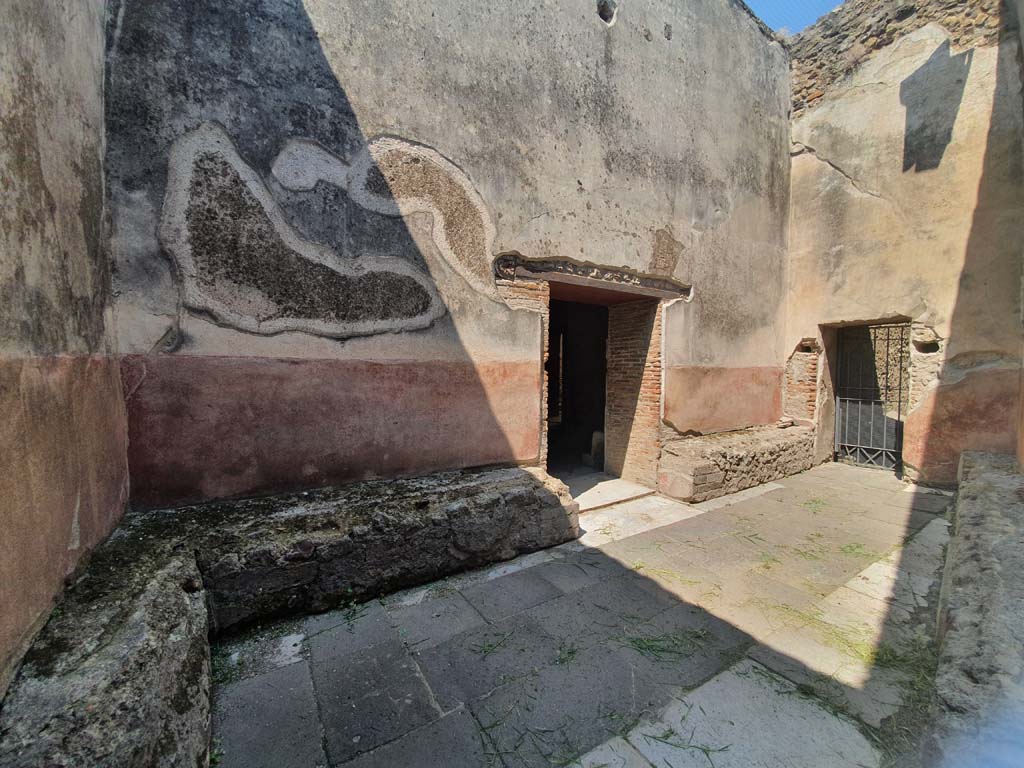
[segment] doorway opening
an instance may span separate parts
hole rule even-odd
[[[657,483],[657,466],[660,456],[661,400],[661,299],[639,296],[635,293],[550,281],[548,345],[545,375],[547,402],[547,466],[549,473],[566,483],[583,510],[653,493]]]
[[[900,472],[902,465],[903,426],[908,408],[910,379],[909,364],[910,325],[906,323],[873,324],[838,328],[837,340],[835,460]]]
[[[599,305],[552,299],[549,312],[549,347],[546,367],[548,395],[548,469],[557,476],[604,469],[604,442],[607,364],[608,307]]]

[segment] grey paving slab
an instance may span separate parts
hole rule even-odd
[[[580,768],[652,768],[651,764],[622,737],[616,736],[596,747],[578,759],[572,766]]]
[[[562,591],[531,568],[496,579],[476,584],[462,590],[462,595],[489,621],[498,621],[561,595]]]
[[[645,623],[630,625],[621,635],[609,638],[608,644],[619,649],[631,665],[647,679],[653,693],[661,691],[659,698],[670,700],[679,690],[693,688],[714,675],[743,655],[753,641],[750,636],[735,626],[696,606],[680,605],[659,614]]]
[[[398,739],[342,764],[346,768],[450,768],[482,768],[486,766],[501,766],[500,761],[472,716],[466,709],[461,708],[447,714],[439,720],[411,731]]]
[[[678,768],[750,768],[754,766],[783,766],[789,768],[866,768],[879,765],[879,756],[871,744],[852,721],[837,716],[814,699],[798,695],[794,685],[747,659],[667,707],[658,720],[635,729],[629,736],[629,742],[654,765]]]
[[[544,668],[535,675],[499,689],[487,696],[469,704],[507,767],[564,765],[614,736],[627,732],[646,711],[668,702],[668,694],[655,687],[621,650],[602,644],[581,652],[570,661]]]
[[[728,573],[721,570],[713,572],[700,566],[672,561],[667,568],[661,568],[655,563],[636,572],[636,581],[642,587],[659,596],[669,595],[677,602],[706,607],[715,604],[723,598],[723,585],[727,576],[736,572],[732,571]]]
[[[309,667],[302,661],[220,687],[214,696],[212,718],[213,734],[213,752],[220,768],[316,768],[327,764]]]
[[[578,557],[574,556],[569,558],[557,560],[539,565],[535,569],[536,573],[555,586],[563,593],[572,593],[610,576],[615,570],[613,566],[603,568],[592,565],[594,558],[583,561]],[[603,554],[597,556],[603,558]]]
[[[596,581],[623,575],[631,571],[631,567],[611,557],[601,549],[587,548],[576,552],[566,553],[564,563],[579,567]]]
[[[460,592],[452,592],[441,597],[431,598],[412,606],[392,605],[386,609],[399,636],[411,650],[426,650],[460,633],[485,624],[485,619]]]
[[[246,633],[226,638],[211,647],[212,676],[213,684],[217,686],[250,677],[258,676],[275,669],[293,664],[302,660],[305,649],[305,637],[302,620],[276,623],[254,629]]]
[[[694,542],[702,546],[709,540],[724,535],[731,534],[735,529],[735,521],[720,510],[715,510],[701,515],[683,520],[657,529],[657,536],[669,538],[682,543]]]
[[[950,508],[954,501],[953,497],[943,494],[937,494],[923,490],[921,491],[904,492],[904,495],[909,495],[912,499],[912,504],[913,508],[940,516],[945,514]]]
[[[544,631],[537,622],[525,615],[519,615],[507,620],[461,633],[433,647],[416,653],[416,660],[441,707],[447,711],[510,682],[535,673],[538,669],[555,662],[564,643]]]
[[[415,663],[402,643],[396,639],[340,656],[328,653],[321,657],[314,646],[311,665],[316,695],[320,708],[329,759],[334,763],[343,762],[395,739],[417,727],[438,719],[442,713]]]
[[[653,489],[632,482],[600,473],[593,479],[571,477],[567,482],[574,499],[579,505],[580,513],[584,513],[653,494]]]
[[[530,610],[525,614],[550,637],[558,640],[560,650],[570,644],[578,648],[586,648],[625,632],[626,628],[645,621],[678,605],[679,601],[669,593],[648,587],[641,578],[629,573],[621,577],[604,580]]]
[[[822,700],[873,727],[879,727],[883,719],[895,713],[902,702],[904,681],[892,670],[881,669],[873,670],[871,676],[860,686],[843,684],[830,674],[825,674],[775,648],[760,644],[748,651],[751,658],[807,691],[812,691]]]
[[[397,640],[398,636],[387,613],[379,601],[370,602],[310,617],[301,624],[299,631],[304,634],[313,658],[320,662],[333,658],[338,658],[375,645]]]

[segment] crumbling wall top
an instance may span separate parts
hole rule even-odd
[[[949,32],[953,46],[958,49],[994,44],[999,40],[1001,20],[1011,18],[999,0],[852,0],[847,0],[801,33],[785,41],[792,60],[792,92],[794,117],[812,106],[868,56],[899,38],[929,23],[938,23]],[[1002,25],[1008,28],[1012,21]]]

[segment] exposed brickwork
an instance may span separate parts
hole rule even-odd
[[[507,280],[499,279],[497,285],[499,294],[509,306],[515,309],[524,309],[540,313],[542,317],[542,339],[541,360],[542,372],[539,457],[537,465],[544,468],[547,464],[548,431],[547,426],[548,404],[548,385],[546,369],[549,344],[550,287],[548,281],[535,281],[520,279]]]
[[[815,417],[817,400],[818,373],[820,349],[814,339],[804,339],[787,361],[785,372],[784,415],[800,420],[813,421]]]
[[[810,427],[794,427],[786,429],[765,427],[682,439],[664,444],[660,461],[658,489],[661,493],[690,502],[698,502],[732,493],[809,469],[814,463],[814,429]]]
[[[662,314],[660,304],[652,299],[609,306],[609,321],[605,432],[605,465],[608,472],[653,488],[656,484],[660,450],[662,369],[661,354]]]
[[[932,327],[922,323],[914,322],[911,329],[911,343],[909,353],[909,399],[908,412],[920,405],[929,389],[936,384],[943,365],[945,344]]]
[[[936,22],[949,32],[956,50],[997,43],[1000,33],[1000,19],[1010,19],[1009,9],[1004,6],[1000,14],[1000,0],[847,0],[835,10],[823,17],[815,24],[787,41],[792,61],[792,92],[794,116],[813,105],[834,87],[864,59],[903,36],[931,22]]]

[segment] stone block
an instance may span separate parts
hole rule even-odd
[[[667,442],[663,447],[658,470],[659,492],[689,502],[699,502],[736,492],[809,469],[814,463],[814,432],[812,427],[793,427],[785,429],[765,427],[679,439]]]
[[[422,651],[431,648],[460,633],[481,626],[486,621],[461,593],[455,591],[448,595],[430,598],[411,606],[389,605],[387,609],[393,624],[400,638],[413,650]]]
[[[278,497],[271,504],[262,499],[218,505],[242,524],[220,527],[212,546],[198,548],[215,630],[221,631],[268,616],[329,608],[344,603],[366,599],[567,541],[578,537],[577,509],[564,485],[538,470],[511,469],[447,472],[410,480],[375,481],[337,489]],[[183,514],[203,513],[198,506]]]
[[[0,720],[0,764],[6,768],[35,768],[39,766],[101,766],[127,768],[145,765],[163,768],[203,764],[207,755],[209,732],[209,656],[206,608],[203,601],[200,576],[189,556],[174,556],[164,560],[158,549],[120,537],[96,553],[87,572],[66,594],[26,656],[4,700]]]

